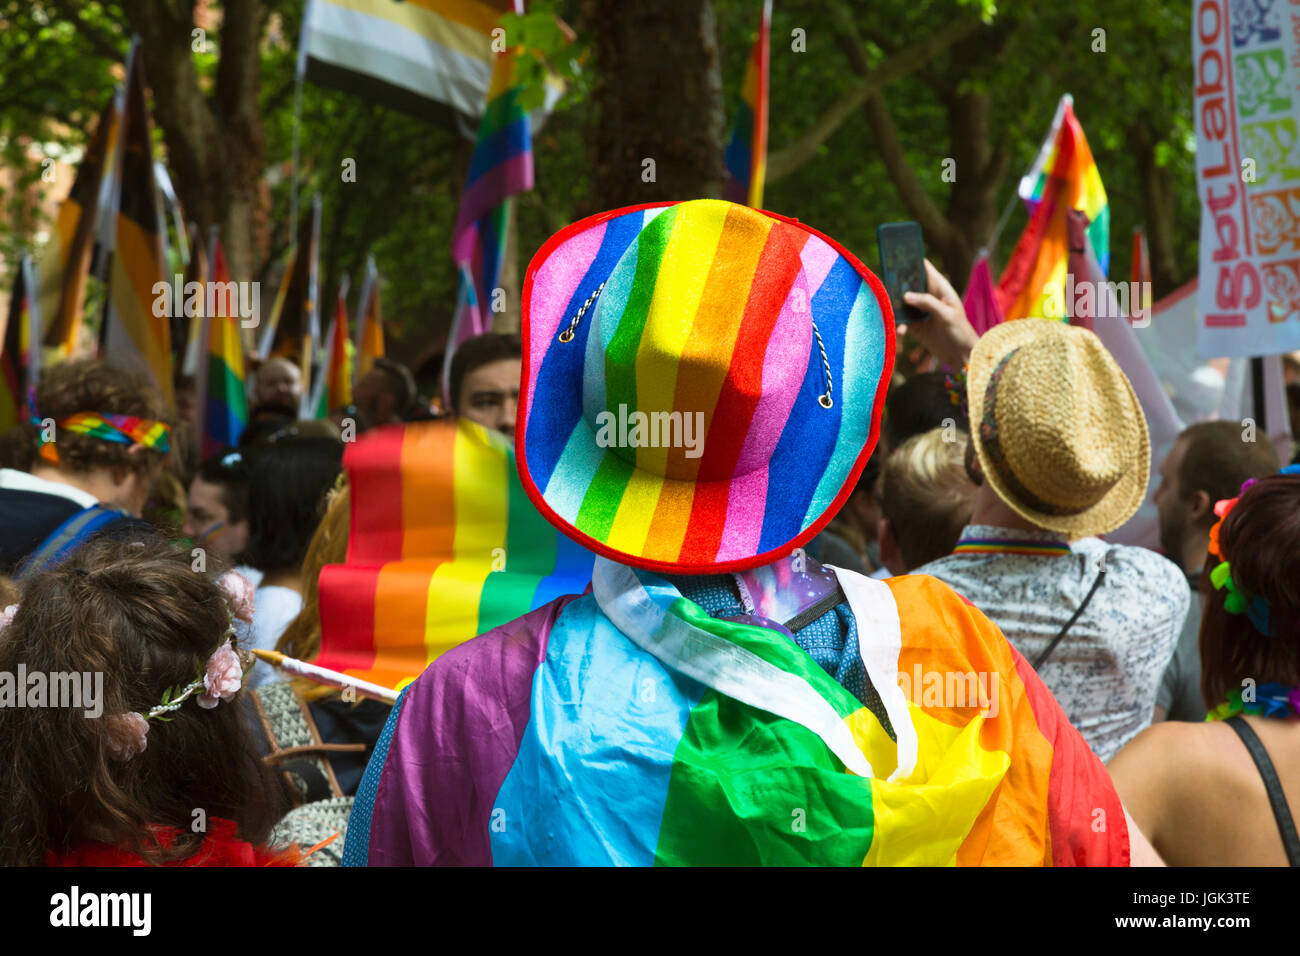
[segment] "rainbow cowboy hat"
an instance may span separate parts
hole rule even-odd
[[[893,361],[894,318],[880,280],[832,239],[794,220],[719,200],[645,204],[600,214],[566,227],[543,246],[528,266],[523,293],[523,410],[516,427],[517,462],[524,488],[544,516],[583,546],[621,563],[668,573],[711,573],[757,567],[789,553],[816,535],[845,502],[874,447]]]

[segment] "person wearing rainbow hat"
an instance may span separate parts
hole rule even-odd
[[[811,561],[803,549],[841,507],[875,446],[895,349],[893,315],[879,279],[834,240],[794,220],[718,200],[627,207],[582,220],[550,238],[528,266],[523,299],[523,365],[516,444],[520,478],[535,506],[560,530],[597,554],[590,592],[562,597],[441,655],[403,692],[373,754],[351,816],[343,862],[350,865],[862,865],[939,864],[1122,865],[1152,859],[1148,844],[1130,824],[1106,772],[1032,670],[986,617],[936,578],[907,576],[878,581]]]

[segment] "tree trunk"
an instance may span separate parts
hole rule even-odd
[[[1138,167],[1142,191],[1143,216],[1151,267],[1153,300],[1157,300],[1177,288],[1180,282],[1174,246],[1175,212],[1174,191],[1168,168],[1159,166],[1156,161],[1156,150],[1152,134],[1146,123],[1139,121],[1131,125],[1129,131],[1131,148]]]
[[[596,118],[591,142],[595,202],[601,210],[659,200],[684,200],[722,195],[724,112],[717,32],[712,0],[583,0],[582,15],[594,42],[597,79],[592,99]]]
[[[153,118],[163,133],[169,169],[187,218],[197,223],[203,237],[214,224],[221,227],[222,241],[233,280],[254,279],[255,260],[254,235],[264,203],[260,182],[265,144],[257,97],[260,72],[258,43],[263,19],[260,0],[228,0],[224,3],[219,62],[212,102],[204,94],[193,66],[194,21],[192,5],[185,3],[160,3],[152,0],[123,0],[122,5],[131,29],[140,35],[146,78],[153,94]]]

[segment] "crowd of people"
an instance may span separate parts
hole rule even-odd
[[[869,283],[860,262],[833,251],[816,282],[805,275],[821,233],[729,204],[696,202],[629,231],[630,252],[597,255],[578,223],[530,267],[523,336],[490,333],[462,344],[448,366],[449,415],[509,436],[532,501],[553,524],[599,555],[590,591],[564,597],[440,656],[393,707],[283,675],[245,653],[254,647],[308,660],[321,650],[320,568],[346,560],[352,497],[343,467],[345,429],[411,428],[437,416],[404,364],[380,358],[355,387],[355,406],[303,421],[300,368],[283,357],[261,362],[250,383],[250,419],[239,445],[199,461],[193,453],[193,383],[178,379],[174,413],[149,382],[98,358],[68,361],[45,370],[33,394],[32,420],[0,439],[0,673],[102,674],[101,714],[68,707],[11,705],[0,690],[0,741],[12,764],[0,783],[0,862],[8,865],[547,863],[724,860],[665,849],[694,839],[637,822],[686,814],[643,805],[662,778],[707,773],[718,789],[695,797],[701,827],[740,815],[743,748],[784,747],[785,772],[819,779],[826,762],[752,732],[723,756],[708,735],[740,717],[691,711],[699,759],[686,770],[648,711],[601,723],[621,680],[672,669],[697,704],[704,690],[800,724],[845,767],[890,750],[891,780],[908,778],[909,707],[879,665],[879,647],[907,648],[919,628],[950,628],[1007,682],[1026,687],[1051,748],[1014,735],[1005,746],[1008,779],[1048,781],[1054,759],[1072,759],[1085,807],[1123,807],[1122,848],[1101,849],[1061,807],[1019,825],[1056,862],[1300,865],[1300,841],[1289,811],[1300,791],[1300,464],[1230,421],[1190,425],[1158,466],[1159,550],[1107,541],[1146,500],[1152,452],[1145,417],[1126,375],[1090,330],[1045,320],[1008,321],[976,336],[948,279],[927,262],[929,293],[907,293],[927,319],[894,328],[885,298],[867,308],[804,314],[788,304],[823,282]],[[576,422],[619,399],[648,410],[706,411],[710,425],[701,460],[641,447],[614,464]],[[882,737],[840,738],[813,706],[762,697],[778,669],[830,684]],[[676,252],[706,241],[738,269],[759,261],[785,284],[719,291]],[[496,832],[492,796],[499,788],[560,821],[544,835]],[[890,368],[895,333],[917,340],[943,369],[906,376]],[[606,801],[623,801],[627,845],[590,842]],[[541,659],[572,659],[564,688],[533,680]],[[989,812],[982,861],[1014,860]],[[655,279],[640,249],[686,275]],[[754,632],[786,642],[779,667]],[[718,635],[751,656],[739,672]],[[510,653],[533,661],[497,673]],[[625,779],[602,778],[599,767],[625,767]]]

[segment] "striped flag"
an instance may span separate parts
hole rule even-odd
[[[514,0],[310,0],[304,15],[297,71],[311,82],[348,92],[446,125],[467,124],[470,129],[482,116],[493,72],[492,32],[503,14],[522,11]]]
[[[317,664],[396,689],[407,684],[444,651],[564,594],[581,592],[590,580],[594,555],[561,534],[534,509],[519,480],[512,442],[465,419],[459,421],[388,426],[370,431],[347,447],[344,463],[354,495],[347,564],[324,567],[320,579],[322,645]]]
[[[146,373],[162,393],[168,407],[173,403],[173,370],[170,315],[156,315],[156,284],[170,284],[162,237],[163,227],[152,150],[152,126],[147,106],[142,56],[136,55],[131,58],[126,85],[126,99],[123,115],[123,141],[120,197],[116,213],[114,248],[109,274],[109,291],[105,333],[106,356],[122,365]]]
[[[118,167],[112,160],[116,153],[120,126],[120,108],[117,94],[113,95],[100,115],[69,194],[59,208],[52,241],[41,260],[40,310],[47,324],[44,331],[43,346],[52,349],[60,357],[69,357],[75,352],[83,314],[86,283],[90,271],[101,192],[109,169]]]
[[[202,457],[206,458],[238,443],[249,417],[236,285],[232,281],[221,243],[214,228],[210,251],[211,277],[207,287],[202,336],[207,348],[199,370],[198,393],[201,397],[198,429],[202,436]]]
[[[445,399],[450,363],[457,347],[466,340],[491,330],[490,310],[501,272],[510,217],[509,198],[533,187],[533,159],[529,115],[523,110],[515,77],[518,49],[498,54],[486,111],[482,119],[453,235],[453,257],[460,274],[456,306],[444,354],[444,395]]]
[[[186,320],[182,318],[179,326],[183,331],[183,335],[173,340],[176,359],[183,374],[195,376],[204,351],[205,341],[202,328],[205,313],[200,312]],[[191,251],[184,273],[185,285],[196,282],[206,287],[209,280],[209,269],[208,256],[195,225],[191,224],[188,229],[191,234]],[[177,324],[174,320],[172,335],[176,336]]]
[[[723,158],[727,172],[724,199],[761,209],[763,198],[767,152],[770,62],[769,46],[771,15],[771,0],[763,0],[758,35],[747,63],[729,141]]]
[[[375,359],[385,356],[385,347],[378,273],[373,256],[367,256],[366,271],[359,303],[359,314],[356,338],[354,380],[358,381],[370,371]]]
[[[281,356],[295,362],[300,366],[304,396],[302,414],[308,418],[313,411],[310,402],[317,364],[316,351],[321,341],[318,300],[319,246],[321,207],[320,196],[315,196],[310,216],[301,223],[296,245],[290,250],[290,262],[260,344],[261,357]]]
[[[352,404],[352,344],[349,338],[346,299],[350,281],[345,274],[337,292],[335,310],[326,334],[325,357],[312,402],[316,418],[326,417],[330,411]]]
[[[1068,210],[1079,210],[1088,218],[1088,236],[1104,277],[1109,262],[1109,209],[1105,192],[1082,128],[1074,114],[1071,97],[1067,94],[1061,98],[1051,130],[1031,171],[1021,180],[1020,193],[1030,211],[1030,220],[999,280],[997,295],[1001,313],[1008,319],[1035,317],[1065,319],[1072,311],[1073,303],[1067,301],[1067,263],[1069,252],[1066,214]]]
[[[1151,278],[1151,267],[1148,244],[1144,230],[1139,226],[1134,228],[1131,263],[1130,290],[1137,290],[1138,301],[1132,304],[1130,310],[1130,320],[1136,315],[1149,317],[1153,302]]]
[[[32,261],[25,254],[19,262],[6,323],[0,333],[0,432],[6,431],[25,421],[27,415],[24,410],[28,386],[36,383],[39,367],[40,349],[31,346],[40,341],[40,306]]]

